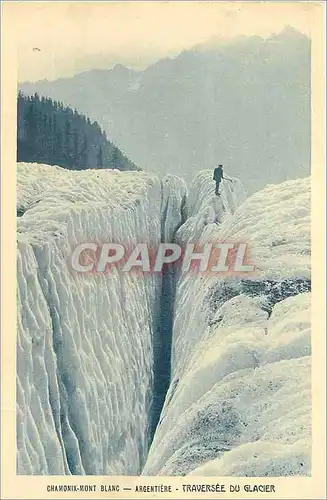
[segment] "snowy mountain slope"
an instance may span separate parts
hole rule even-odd
[[[157,275],[135,276],[129,273],[119,273],[113,268],[109,274],[81,275],[70,269],[67,261],[75,245],[82,242],[114,242],[129,245],[145,241],[155,246],[161,241],[162,209],[161,205],[162,191],[160,182],[156,177],[140,172],[127,172],[92,170],[78,172],[45,165],[18,164],[18,282],[17,397],[17,470],[20,474],[136,474],[140,472],[148,450],[150,408],[153,395],[153,349],[158,302],[161,291],[161,277]],[[181,223],[176,208],[183,198],[182,180],[175,182],[170,178],[172,209],[170,209],[169,187],[165,193],[166,211],[174,210],[176,226]],[[170,222],[165,232],[172,232],[174,223]],[[180,188],[173,191],[177,183]]]
[[[211,188],[209,174],[199,173],[200,187],[192,190],[199,193],[199,202],[190,192],[189,211],[191,218],[177,232],[176,239],[203,242],[239,241],[251,243],[251,257],[257,268],[254,275],[237,278],[220,276],[181,274],[177,285],[172,343],[172,373],[170,385],[155,436],[142,475],[236,475],[240,476],[310,474],[310,418],[311,414],[310,355],[310,216],[309,179],[289,181],[277,186],[270,186],[248,199],[236,209],[234,215],[221,216],[221,203],[225,198],[217,200],[217,205],[201,200],[201,192]],[[208,219],[208,208],[213,209]],[[212,222],[218,218],[219,225]]]

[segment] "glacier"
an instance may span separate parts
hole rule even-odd
[[[171,382],[154,438],[142,475],[267,476],[309,475],[311,451],[310,312],[310,179],[302,179],[269,186],[247,199],[237,207],[229,200],[233,192],[223,193],[221,199],[210,198],[211,172],[202,171],[194,180],[189,193],[188,210],[190,217],[175,235],[177,240],[199,242],[245,241],[251,245],[251,257],[256,266],[255,275],[250,277],[233,277],[181,274],[177,283],[172,339]],[[234,190],[240,199],[243,195],[241,187],[236,184]]]
[[[310,369],[310,180],[302,179],[269,186],[248,198],[239,179],[222,184],[220,197],[215,197],[211,171],[199,171],[188,192],[183,179],[169,174],[160,180],[152,174],[111,170],[70,171],[56,166],[18,163],[17,169],[17,470],[19,474],[259,476],[310,475],[311,402]],[[231,241],[249,243],[256,272],[250,276],[193,275],[171,267],[164,273],[120,273],[114,269],[108,274],[84,275],[72,272],[68,264],[73,247],[89,240],[96,243],[114,242],[129,246],[145,242],[153,249],[161,242],[196,243]]]
[[[76,172],[46,165],[18,164],[17,175],[17,229],[18,265],[17,378],[17,469],[19,474],[140,474],[148,450],[153,386],[153,365],[157,309],[161,291],[161,276],[152,274],[142,276],[112,271],[109,276],[102,274],[87,276],[72,272],[66,263],[75,245],[84,241],[102,242],[111,241],[129,245],[145,241],[155,246],[179,224],[181,216],[177,209],[185,195],[185,184],[171,176],[164,180],[165,190],[156,177],[142,173],[95,170]],[[169,221],[165,224],[165,214],[169,214]]]

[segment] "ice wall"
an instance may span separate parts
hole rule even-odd
[[[177,286],[172,343],[172,377],[160,419],[143,472],[144,475],[266,476],[310,475],[311,403],[310,360],[310,179],[302,179],[268,187],[237,206],[237,202],[245,198],[238,181],[231,185],[224,183],[221,197],[217,199],[208,196],[212,191],[212,183],[209,172],[199,173],[192,185],[188,202],[189,218],[176,234],[176,239],[185,242],[245,242],[250,244],[252,260],[258,269],[253,277],[232,278],[185,274],[180,276]]]
[[[235,178],[229,177],[232,182],[226,180],[221,182],[220,187],[220,196],[215,196],[215,182],[212,178],[214,173],[210,170],[201,170],[195,177],[190,187],[185,206],[185,215],[186,220],[176,235],[176,239],[181,243],[198,241],[204,231],[217,230],[217,224],[221,224],[225,220],[230,218],[234,213],[236,209],[246,198],[246,193],[240,180]]]
[[[46,165],[18,164],[17,176],[18,254],[17,425],[17,470],[19,474],[139,474],[149,447],[150,411],[153,394],[153,358],[155,327],[161,291],[161,277],[157,275],[134,275],[113,270],[108,274],[81,275],[71,270],[67,262],[75,245],[82,242],[117,242],[128,246],[147,241],[154,249],[164,234],[168,237],[181,224],[180,209],[185,193],[182,180],[176,180],[173,176],[163,181],[164,189],[157,177],[140,172],[125,172],[102,170],[71,171]],[[165,224],[163,212],[174,215]]]

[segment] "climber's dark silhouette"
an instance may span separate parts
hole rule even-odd
[[[214,169],[213,181],[214,179],[216,183],[215,193],[216,195],[220,195],[219,190],[220,183],[222,179],[226,180],[230,182],[234,182],[232,180],[227,178],[223,176],[223,165],[220,165]]]

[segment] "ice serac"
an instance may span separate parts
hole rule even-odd
[[[174,241],[176,232],[184,222],[186,217],[186,209],[187,189],[185,181],[181,178],[167,173],[162,180],[162,206],[161,210],[162,232],[162,242],[170,242]]]
[[[154,249],[162,239],[162,233],[168,236],[182,223],[179,214],[184,193],[180,183],[172,176],[165,184],[165,193],[163,197],[161,182],[154,176],[139,172],[125,172],[102,170],[69,171],[55,166],[32,164],[17,164],[18,259],[17,418],[17,473],[22,474],[139,474],[142,468],[149,448],[154,377],[154,338],[161,293],[161,277],[153,274],[118,273],[113,267],[109,274],[79,274],[69,268],[69,258],[76,245],[83,242],[117,242],[127,246],[146,242]],[[174,221],[162,225],[162,213],[175,213]]]
[[[185,210],[186,220],[179,230],[176,235],[176,240],[182,243],[193,242],[199,241],[203,233],[209,236],[212,230],[215,234],[218,226],[225,220],[229,220],[230,216],[233,215],[238,206],[246,199],[246,193],[239,179],[229,177],[230,181],[222,181],[220,187],[220,196],[215,196],[215,183],[212,178],[212,170],[201,170],[195,177],[190,187],[185,206]]]
[[[249,243],[252,262],[256,265],[256,272],[250,276],[234,277],[182,274],[177,284],[172,342],[171,380],[158,425],[142,475],[249,476],[273,476],[310,475],[311,438],[310,325],[310,179],[302,179],[269,186],[246,200],[238,207],[230,202],[237,188],[240,199],[243,195],[240,184],[223,185],[222,196],[216,200],[208,198],[211,180],[206,172],[201,172],[193,184],[188,202],[189,220],[177,231],[176,239],[201,243],[226,241]]]

